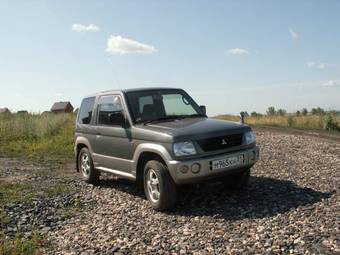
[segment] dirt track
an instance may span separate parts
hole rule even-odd
[[[14,235],[17,225],[30,236],[30,225],[34,224],[46,235],[52,250],[46,249],[45,253],[76,254],[148,253],[211,254],[245,254],[261,253],[276,254],[280,253],[315,254],[340,253],[339,206],[340,144],[336,139],[293,133],[285,133],[258,129],[257,133],[258,143],[261,148],[261,161],[253,168],[251,183],[247,191],[239,192],[225,191],[221,184],[209,184],[188,187],[182,190],[179,203],[175,210],[167,213],[159,213],[152,210],[141,191],[135,189],[131,183],[104,176],[98,186],[85,185],[73,171],[73,165],[56,165],[48,162],[33,164],[17,160],[0,159],[0,179],[10,182],[29,183],[36,187],[56,186],[69,187],[66,191],[56,192],[47,197],[34,200],[34,204],[22,202],[7,205],[5,209],[11,220],[4,231],[9,235]]]

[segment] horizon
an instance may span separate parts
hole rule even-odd
[[[3,37],[0,43],[0,108],[7,107],[13,112],[24,110],[35,113],[49,111],[54,102],[70,101],[75,109],[79,107],[82,98],[88,94],[114,89],[149,87],[176,87],[186,90],[199,105],[206,105],[208,115],[237,114],[242,111],[265,113],[268,107],[282,108],[292,113],[303,108],[310,109],[320,107],[326,110],[340,110],[340,34],[338,30],[340,23],[340,1],[287,1],[283,2],[261,1],[231,1],[227,2],[211,1],[177,1],[165,2],[105,1],[101,2],[33,1],[0,3],[0,21],[3,26]]]

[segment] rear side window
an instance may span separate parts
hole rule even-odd
[[[78,123],[83,124],[88,124],[91,122],[92,114],[94,106],[95,101],[95,97],[89,97],[91,98],[86,98],[82,101],[78,118]]]

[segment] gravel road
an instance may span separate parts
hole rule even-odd
[[[33,164],[16,160],[0,159],[0,178],[8,181],[34,183],[39,186],[61,184],[69,187],[70,191],[36,200],[33,204],[17,203],[7,205],[5,209],[11,220],[5,229],[6,235],[14,235],[18,226],[30,235],[29,225],[35,224],[41,232],[45,234],[51,247],[43,252],[53,254],[139,254],[153,253],[162,254],[340,254],[340,213],[339,191],[340,163],[340,142],[302,135],[265,131],[257,131],[257,137],[261,150],[261,159],[253,169],[250,186],[246,191],[238,192],[227,191],[218,183],[212,183],[186,187],[181,190],[179,202],[175,210],[166,213],[154,212],[145,198],[144,194],[127,181],[119,180],[104,175],[98,186],[84,184],[73,171],[71,166],[53,166],[49,163]],[[54,174],[46,174],[46,170]],[[44,170],[46,175],[40,175]]]

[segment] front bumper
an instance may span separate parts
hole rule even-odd
[[[259,146],[254,146],[253,148],[236,152],[230,153],[221,154],[209,157],[190,160],[178,161],[175,160],[168,162],[168,166],[170,173],[176,184],[198,183],[212,178],[216,178],[220,176],[231,174],[236,172],[241,171],[252,166],[258,161],[259,157]],[[214,170],[211,169],[211,162],[215,160],[224,159],[228,157],[238,156],[242,154],[244,159],[243,163],[236,166]],[[193,164],[200,164],[200,170],[198,173],[194,173],[190,170]],[[180,169],[184,166],[186,166],[190,169],[185,173],[181,172]]]

